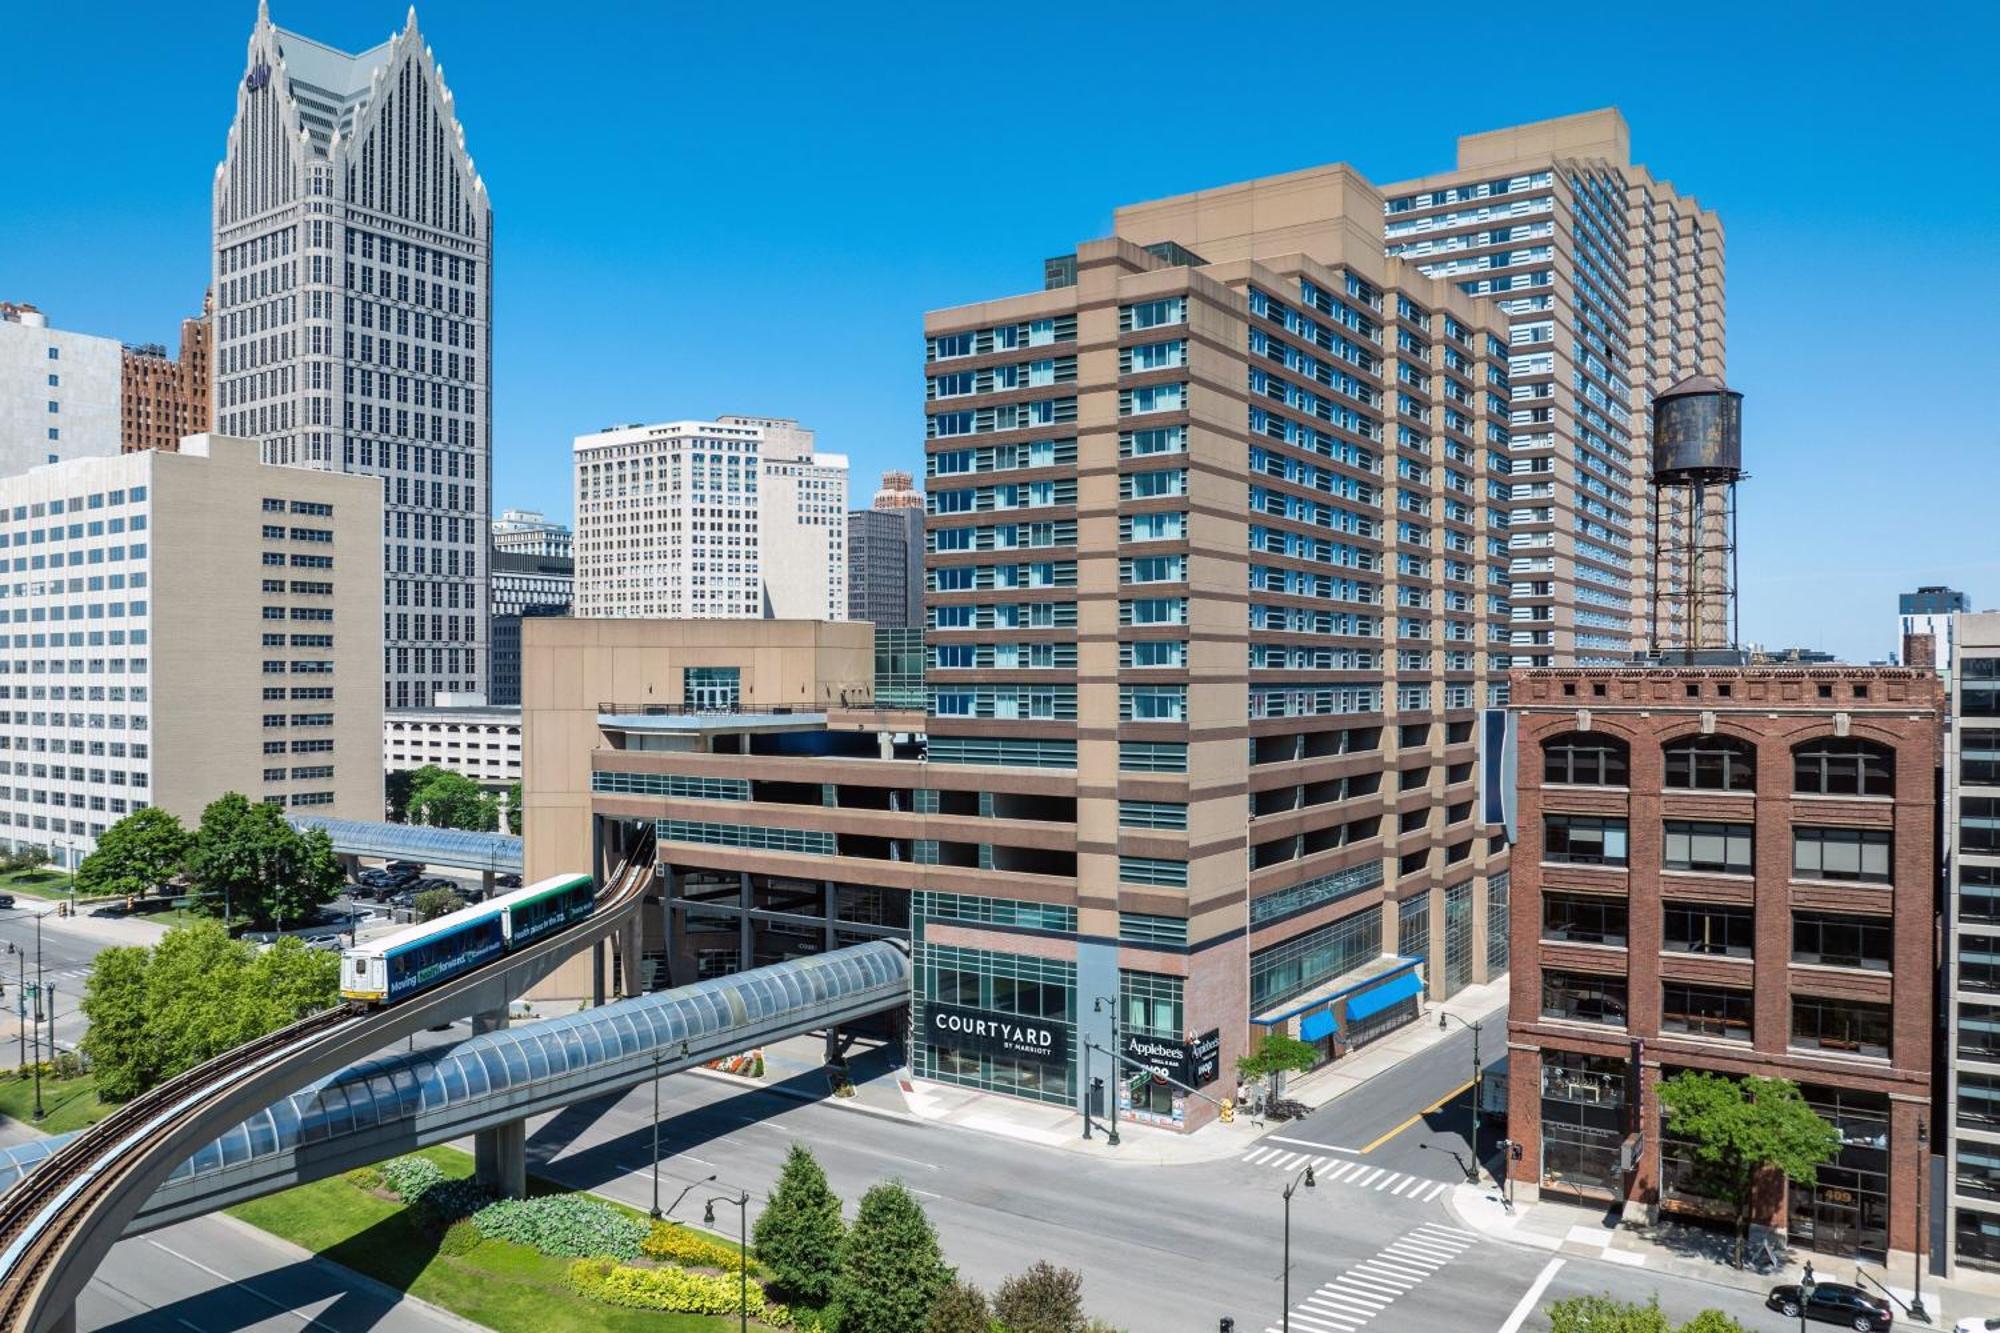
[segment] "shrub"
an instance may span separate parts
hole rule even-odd
[[[916,1199],[900,1183],[886,1182],[870,1188],[860,1202],[857,1217],[842,1251],[842,1265],[834,1284],[834,1303],[838,1308],[841,1333],[906,1333],[921,1328],[935,1298],[955,1277],[955,1271],[944,1262],[934,1230]]]
[[[426,1188],[413,1203],[421,1220],[433,1226],[450,1223],[471,1216],[493,1200],[493,1191],[475,1180],[462,1178],[441,1181]]]
[[[585,1298],[624,1308],[704,1315],[737,1314],[739,1307],[740,1278],[704,1275],[677,1268],[642,1269],[619,1264],[605,1257],[574,1260],[566,1271],[566,1281],[572,1291]],[[742,1303],[752,1317],[762,1318],[766,1307],[762,1288],[750,1283]]]
[[[953,1282],[943,1290],[932,1304],[924,1328],[924,1333],[986,1333],[992,1325],[992,1314],[985,1296],[975,1285],[961,1280]]]
[[[654,1224],[640,1246],[641,1252],[647,1256],[687,1266],[723,1269],[733,1274],[744,1259],[737,1250],[688,1227],[676,1223],[660,1222]],[[753,1277],[759,1273],[760,1266],[752,1259],[748,1268]]]
[[[754,1227],[755,1252],[787,1295],[818,1304],[831,1296],[846,1236],[840,1201],[830,1190],[824,1171],[805,1145],[793,1143],[778,1181]]]
[[[470,1253],[482,1243],[481,1234],[470,1219],[460,1218],[449,1225],[440,1241],[439,1252],[449,1256],[462,1256]]]
[[[609,1257],[626,1260],[637,1258],[648,1235],[648,1225],[603,1202],[580,1195],[552,1195],[520,1200],[499,1200],[479,1209],[473,1219],[481,1236],[523,1244],[553,1258]]]
[[[358,1189],[371,1192],[385,1188],[386,1182],[383,1171],[377,1166],[367,1166],[344,1172],[343,1179]]]
[[[380,1165],[380,1174],[387,1187],[406,1203],[414,1204],[428,1188],[444,1182],[444,1174],[438,1166],[427,1158],[415,1156],[401,1156]]]
[[[1012,1333],[1083,1333],[1085,1326],[1081,1297],[1081,1276],[1073,1270],[1058,1268],[1045,1261],[1039,1261],[1024,1272],[1007,1279],[996,1289],[992,1304],[995,1318]]]

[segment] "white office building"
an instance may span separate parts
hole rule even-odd
[[[261,3],[236,94],[236,112],[214,180],[215,410],[220,429],[260,440],[266,462],[381,477],[389,520],[382,534],[383,706],[415,707],[441,691],[484,693],[487,687],[487,554],[490,544],[490,313],[493,290],[492,211],[438,64],[421,37],[413,8],[401,30],[379,46],[351,54],[274,25]]]
[[[454,702],[451,696],[441,695],[433,707],[390,710],[383,714],[384,771],[413,770],[429,765],[456,772],[484,786],[499,788],[522,779],[521,708]]]
[[[112,822],[146,805],[158,805],[192,824],[207,803],[232,790],[291,811],[355,819],[379,819],[382,806],[378,680],[381,490],[378,480],[264,465],[254,441],[196,434],[173,452],[151,450],[44,465],[0,483],[0,844],[47,847],[66,866],[74,865]]]
[[[567,560],[572,556],[572,532],[566,525],[548,519],[539,511],[510,507],[492,520],[492,545],[495,552]]]
[[[614,428],[575,439],[576,495],[575,615],[588,617],[847,619],[846,518],[848,463],[844,455],[816,452],[813,432],[788,419],[725,415],[712,422],[685,421]]]
[[[121,398],[123,366],[122,346],[117,340],[52,328],[45,314],[32,305],[0,302],[0,476],[14,476],[36,466],[79,458],[111,456],[120,452],[122,431]]]

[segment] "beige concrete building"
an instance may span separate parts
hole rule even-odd
[[[522,778],[521,712],[518,706],[497,706],[440,694],[431,708],[389,709],[384,714],[382,745],[384,771],[390,772],[434,766],[457,772],[487,787],[505,788]]]
[[[0,656],[0,841],[53,847],[64,863],[74,863],[117,818],[150,803],[192,821],[209,801],[231,790],[296,811],[356,819],[379,819],[382,806],[380,671],[380,483],[374,479],[264,465],[254,441],[201,434],[183,439],[178,453],[150,450],[41,467],[0,481],[0,541],[15,551],[10,582],[0,583],[0,615],[9,626]]]
[[[1653,396],[1691,374],[1724,375],[1724,235],[1718,218],[1632,160],[1628,127],[1615,109],[1461,137],[1455,169],[1381,187],[1380,192],[1340,164],[1118,209],[1116,231],[1141,245],[1177,240],[1213,263],[1296,253],[1317,257],[1359,246],[1370,229],[1365,209],[1378,198],[1383,212],[1373,225],[1391,255],[1497,308],[1508,350],[1502,393],[1511,389],[1509,507],[1511,650],[1515,664],[1537,666],[1624,661],[1645,637],[1637,608],[1645,606],[1648,407]],[[1668,539],[1691,518],[1678,512],[1661,515]],[[1687,626],[1671,616],[1662,638],[1677,646]]]

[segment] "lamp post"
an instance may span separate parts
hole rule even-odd
[[[1473,1076],[1471,1090],[1470,1127],[1468,1138],[1470,1161],[1467,1171],[1469,1183],[1477,1184],[1479,1163],[1478,1144],[1478,1132],[1483,1068],[1480,1061],[1479,1046],[1482,1023],[1471,1021],[1440,1009],[1438,1026],[1441,1033],[1448,1030],[1448,1019],[1455,1018],[1473,1034]]]
[[[1799,1307],[1800,1333],[1807,1333],[1806,1323],[1807,1309],[1811,1296],[1817,1285],[1810,1262],[1805,1265],[1805,1272],[1799,1284]]]
[[[1119,1058],[1122,1053],[1122,1043],[1120,1035],[1119,1008],[1116,1000],[1099,997],[1094,1002],[1094,1012],[1104,1012],[1108,1003],[1111,1017],[1111,1042],[1112,1076],[1108,1084],[1110,1124],[1106,1143],[1114,1148],[1120,1145],[1118,1124],[1118,1089],[1124,1076],[1119,1064]]]
[[[738,1197],[734,1199],[723,1196],[710,1197],[705,1203],[704,1225],[714,1225],[714,1207],[717,1202],[735,1203],[740,1209],[739,1300],[739,1329],[747,1333],[747,1271],[748,1255],[747,1232],[747,1205],[751,1195],[746,1191],[739,1191]]]
[[[659,1131],[660,1119],[659,1098],[661,1071],[661,1053],[656,1049],[653,1060],[654,1069],[653,1090],[652,1139],[652,1194],[650,1216],[657,1221],[662,1217],[660,1205],[660,1136]]]
[[[33,1042],[34,1052],[33,1069],[35,1093],[34,1121],[38,1123],[45,1118],[41,1086],[41,1049],[40,1045],[42,992],[45,986],[41,940],[41,913],[35,915],[36,931],[36,969],[37,977],[34,998],[34,1019],[35,1025]]]
[[[1282,1333],[1290,1333],[1290,1304],[1289,1297],[1290,1257],[1289,1239],[1290,1235],[1290,1206],[1293,1195],[1301,1184],[1310,1189],[1316,1185],[1313,1169],[1310,1164],[1283,1190],[1284,1212],[1282,1290],[1283,1309],[1281,1320]]]
[[[1927,1124],[1921,1111],[1916,1123],[1916,1143],[1918,1150],[1916,1192],[1916,1233],[1913,1240],[1914,1262],[1914,1292],[1906,1313],[1914,1320],[1928,1323],[1930,1318],[1923,1301],[1921,1283],[1924,1265],[1924,1200],[1925,1178],[1929,1173]]]

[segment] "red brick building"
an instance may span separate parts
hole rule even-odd
[[[213,422],[211,361],[213,302],[211,293],[205,295],[202,315],[182,320],[179,359],[170,359],[161,346],[126,347],[123,354],[121,409],[121,447],[123,452],[151,449],[177,451],[183,436],[209,431]]]
[[[1552,1198],[1600,1199],[1642,1214],[1726,1212],[1694,1192],[1684,1149],[1662,1133],[1657,1084],[1681,1068],[1791,1078],[1847,1141],[1813,1188],[1774,1185],[1759,1202],[1756,1221],[1822,1253],[1875,1255],[1910,1251],[1916,1231],[1917,1129],[1929,1101],[1935,948],[1937,774],[1941,693],[1934,673],[1902,667],[1517,670],[1511,694],[1519,725],[1519,840],[1514,859],[1509,1059],[1510,1135],[1524,1147],[1515,1180]]]

